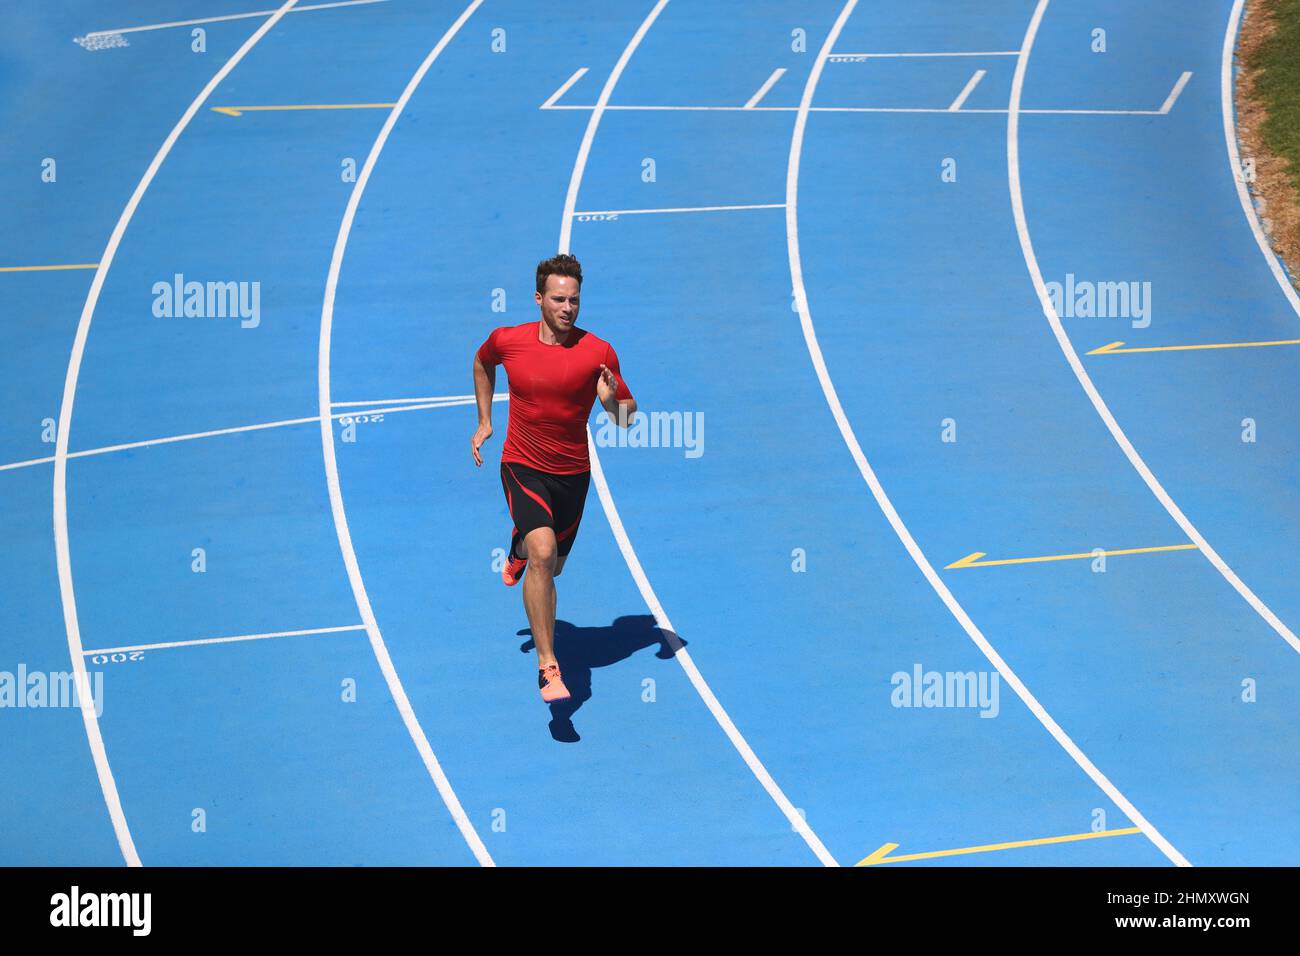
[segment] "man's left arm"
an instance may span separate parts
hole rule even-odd
[[[621,377],[617,356],[612,348],[607,349],[606,362],[601,364],[597,385],[598,397],[608,416],[621,427],[628,427],[637,409],[636,402],[626,384]]]

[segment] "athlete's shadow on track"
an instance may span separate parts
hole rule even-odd
[[[572,695],[569,700],[549,705],[552,717],[549,728],[554,739],[561,742],[576,742],[581,739],[572,723],[572,716],[592,695],[592,669],[616,663],[647,647],[658,646],[656,657],[668,661],[687,643],[673,632],[659,629],[652,615],[619,616],[610,626],[580,627],[561,619],[555,622],[555,651],[565,683]],[[535,646],[530,636],[520,649],[524,654],[533,651]],[[531,635],[531,629],[526,628],[517,632],[520,636]]]

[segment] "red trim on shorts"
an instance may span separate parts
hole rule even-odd
[[[542,498],[522,484],[510,467],[508,463],[503,463],[504,465],[521,489],[543,507],[548,515],[554,520],[554,516],[550,508]]]
[[[580,523],[582,515],[580,514],[570,527],[556,536],[557,543],[564,540],[574,532]]]

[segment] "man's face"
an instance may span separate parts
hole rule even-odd
[[[544,320],[559,334],[564,334],[571,330],[576,320],[579,309],[579,284],[575,278],[552,274],[547,277],[545,293],[535,293],[536,300],[540,306]]]

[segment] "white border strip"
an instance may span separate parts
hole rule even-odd
[[[337,235],[324,290],[318,356],[318,404],[324,466],[334,523],[352,591],[374,653],[399,712],[429,774],[462,835],[481,866],[496,865],[460,803],[421,726],[393,664],[368,597],[351,537],[341,490],[332,423],[330,364],[335,295],[351,229],[365,188],[387,140],[403,110],[435,60],[484,0],[472,0],[420,64],[392,109],[371,148],[350,196]]]
[[[843,438],[875,500],[911,558],[961,627],[1045,728],[1078,765],[1172,862],[1183,867],[1191,864],[1149,823],[1060,727],[988,641],[939,576],[900,517],[870,465],[843,410],[816,337],[802,274],[797,219],[798,179],[803,139],[813,95],[830,50],[858,0],[848,0],[826,39],[806,83],[792,136],[787,177],[787,240],[793,292],[807,348],[827,402]],[[1047,0],[1042,0],[1031,22],[1017,70],[1017,84],[1023,80],[1024,65]],[[1018,103],[1018,85],[1013,87],[1013,103]]]
[[[1300,296],[1288,278],[1280,260],[1271,247],[1265,235],[1247,185],[1244,180],[1235,127],[1235,117],[1233,71],[1233,59],[1239,25],[1244,7],[1244,0],[1235,0],[1228,22],[1222,50],[1221,77],[1221,97],[1224,131],[1228,157],[1239,200],[1256,242],[1274,277],[1296,314],[1300,317]]]
[[[145,25],[132,27],[92,31],[86,34],[86,38],[100,36],[148,31],[217,22],[228,21],[272,15],[278,11],[272,10],[250,12]],[[338,0],[340,1],[295,7],[288,12],[294,13],[383,2],[388,0]]]
[[[1018,142],[1020,102],[1030,52],[1038,26],[1049,0],[1041,0],[1026,36],[1022,56],[1018,61],[1012,85],[1008,119],[1007,157],[1011,205],[1022,252],[1043,313],[1050,325],[1062,352],[1097,413],[1131,464],[1170,516],[1224,578],[1269,626],[1299,654],[1300,640],[1233,571],[1180,509],[1141,457],[1111,412],[1082,363],[1056,311],[1044,281],[1031,238],[1024,206],[1021,184]]]
[[[287,0],[235,52],[201,90],[163,142],[123,210],[98,264],[82,311],[68,363],[57,430],[53,482],[53,533],[66,633],[87,736],[103,794],[123,856],[130,867],[141,865],[123,810],[94,709],[83,653],[72,573],[68,531],[66,482],[69,441],[77,383],[88,335],[100,294],[120,243],[138,205],[177,140],[209,96],[242,59],[289,10],[297,0]]]
[[[679,641],[674,641],[675,656],[710,712],[749,768],[792,826],[826,867],[839,865],[763,765],[711,690],[689,654]],[[621,75],[634,52],[669,0],[658,0],[625,48],[606,81],[591,115],[578,151],[566,198],[559,242],[559,252],[568,252],[577,197],[594,137],[602,115]],[[592,478],[614,537],[642,596],[661,630],[675,636],[675,632],[642,567],[622,523],[603,472],[598,452],[588,427],[587,436]]]
[[[296,636],[327,634],[365,630],[365,624],[274,632],[213,638],[142,644],[87,650],[81,651],[84,656],[196,646],[239,642]]]

